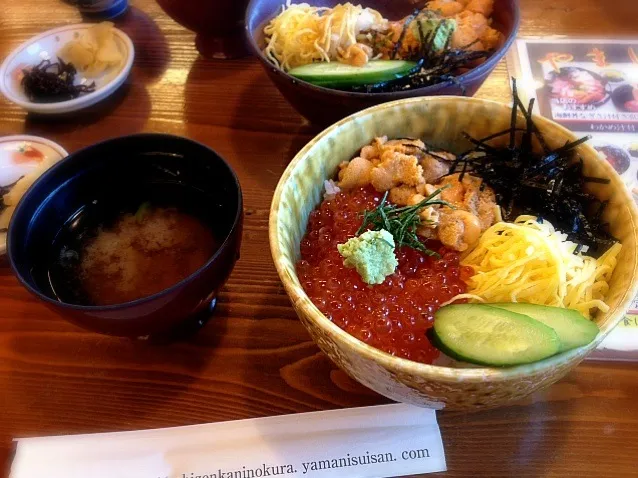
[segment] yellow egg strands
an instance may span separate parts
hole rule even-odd
[[[383,18],[379,12],[349,3],[337,5],[333,8],[313,7],[305,3],[295,4],[288,2],[281,13],[270,22],[264,29],[267,43],[264,53],[271,61],[286,71],[295,67],[315,62],[329,62],[336,59],[337,47],[344,48],[357,43],[356,35],[360,26],[359,19],[363,13],[375,22],[384,22]]]
[[[618,242],[597,259],[579,254],[574,254],[576,244],[566,240],[566,235],[558,231],[547,221],[540,223],[532,216],[519,216],[514,223],[499,222],[484,232],[475,248],[462,261],[463,265],[472,267],[475,273],[470,279],[468,294],[457,296],[453,300],[465,298],[482,302],[521,302],[576,309],[588,318],[597,310],[607,312],[609,307],[604,300],[609,288],[608,284],[614,269],[622,246]]]

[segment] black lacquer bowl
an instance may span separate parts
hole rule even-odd
[[[144,336],[156,334],[170,334],[209,310],[219,290],[227,280],[239,255],[243,217],[242,195],[239,182],[231,167],[214,151],[203,145],[185,138],[156,134],[143,134],[112,139],[86,148],[70,155],[42,175],[24,195],[15,212],[9,227],[7,252],[13,271],[22,284],[51,308],[72,322],[88,329],[102,333],[123,336]],[[55,242],[61,232],[86,227],[88,222],[104,216],[105,211],[122,210],[149,198],[163,206],[184,207],[197,212],[200,219],[211,226],[218,240],[218,247],[208,261],[193,274],[171,287],[153,295],[126,303],[106,306],[80,305],[61,299],[50,282],[49,272]]]

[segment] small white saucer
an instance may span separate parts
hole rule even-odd
[[[76,38],[94,24],[75,24],[61,27],[47,31],[29,40],[21,45],[7,57],[0,68],[0,91],[9,100],[30,112],[41,114],[59,114],[73,112],[93,105],[109,96],[123,84],[131,70],[134,58],[134,49],[132,41],[125,33],[118,29],[113,29],[115,39],[125,58],[115,73],[111,68],[97,78],[85,79],[79,71],[76,76],[76,84],[88,83],[95,81],[96,87],[95,91],[81,95],[75,99],[52,103],[37,103],[30,101],[24,93],[18,77],[22,69],[31,66],[37,65],[43,60],[49,59],[53,62],[57,62],[57,53],[67,42]]]
[[[14,183],[22,177],[30,173],[42,163],[47,164],[51,166],[69,154],[59,145],[47,139],[34,136],[24,135],[9,136],[0,137],[0,186],[4,187]],[[31,148],[41,152],[41,156],[38,160],[16,162],[13,157],[18,151],[25,148]],[[0,255],[6,254],[6,232],[0,232]]]

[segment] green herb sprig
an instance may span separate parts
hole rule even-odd
[[[435,199],[444,190],[451,186],[448,185],[435,191],[416,205],[400,207],[387,203],[388,192],[385,193],[380,203],[375,209],[363,212],[363,222],[356,234],[357,236],[368,230],[387,230],[393,237],[397,248],[404,246],[410,247],[431,256],[439,256],[436,252],[429,250],[417,236],[417,230],[426,222],[420,218],[419,213],[424,207],[439,205],[456,209],[453,205],[440,199]]]

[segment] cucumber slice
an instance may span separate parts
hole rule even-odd
[[[358,85],[365,85],[378,83],[400,78],[407,75],[418,65],[414,62],[399,60],[374,60],[361,67],[335,62],[329,62],[313,63],[294,68],[287,73],[304,81],[326,87],[341,88]]]
[[[444,306],[436,312],[433,330],[435,342],[446,354],[459,360],[477,364],[495,366],[509,366],[534,362],[544,359],[559,352],[561,345],[558,335],[553,329],[527,316],[502,309],[480,304],[462,304]]]
[[[562,352],[586,345],[595,339],[599,331],[598,325],[584,317],[581,313],[575,310],[541,305],[520,303],[495,303],[488,306],[504,309],[513,312],[526,315],[545,324],[555,330],[561,341],[561,347],[560,352]]]

